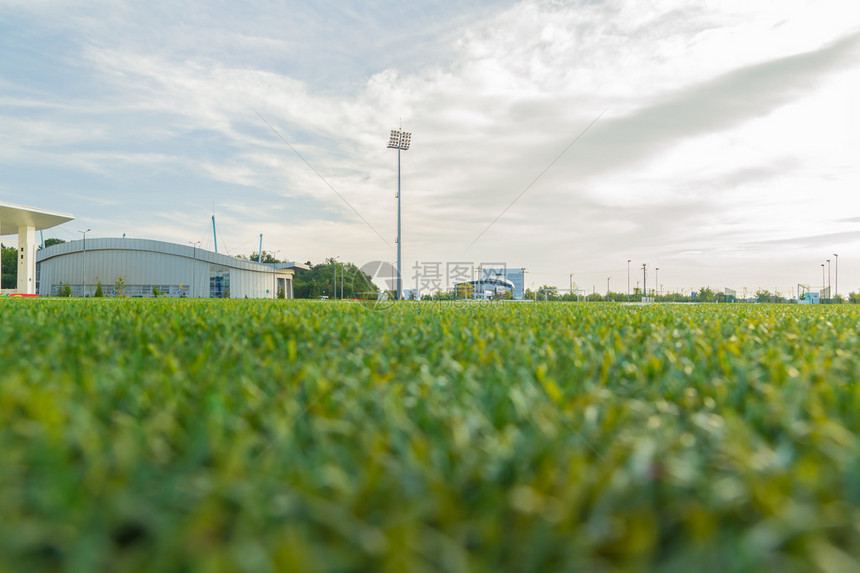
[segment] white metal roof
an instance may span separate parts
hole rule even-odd
[[[38,230],[44,230],[70,221],[74,219],[72,215],[35,208],[0,202],[0,235],[17,234],[20,226],[31,226]]]

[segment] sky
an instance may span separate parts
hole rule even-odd
[[[659,283],[662,292],[728,288],[750,295],[760,288],[792,295],[799,284],[838,286],[839,293],[860,290],[860,16],[850,0],[654,0],[538,0],[277,2],[0,0],[0,201],[71,213],[76,220],[45,232],[45,238],[108,237],[149,238],[215,249],[210,217],[215,216],[219,252],[245,256],[262,248],[281,259],[318,263],[332,256],[358,264],[396,260],[397,151],[386,148],[391,128],[413,133],[411,149],[401,152],[402,261],[405,286],[449,286],[449,270],[461,264],[526,268],[526,286],[548,285],[623,292],[641,285],[644,265],[649,290]]]

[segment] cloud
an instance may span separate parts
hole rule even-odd
[[[751,243],[748,246],[752,248],[761,247],[769,247],[811,249],[817,249],[827,251],[838,247],[860,242],[860,231],[844,231],[839,232],[805,236],[800,236],[768,240]]]
[[[574,2],[540,0],[402,5],[370,1],[359,8],[340,3],[213,5],[187,0],[178,4],[18,3],[12,10],[15,32],[3,35],[18,57],[1,74],[0,120],[11,137],[0,139],[0,161],[26,189],[44,189],[57,209],[90,211],[106,229],[148,224],[136,234],[159,233],[176,240],[207,221],[213,203],[236,235],[255,237],[260,227],[321,259],[336,250],[380,258],[391,251],[370,227],[393,243],[396,158],[385,146],[387,130],[400,124],[414,133],[413,148],[402,154],[404,242],[408,258],[486,257],[564,277],[566,267],[606,269],[605,260],[676,258],[683,252],[700,251],[710,257],[744,257],[773,237],[826,235],[835,215],[819,196],[837,197],[843,210],[860,210],[852,191],[860,180],[855,159],[859,146],[848,91],[855,90],[860,23],[845,15],[839,2],[816,4],[787,0],[774,7],[736,0],[715,3],[695,0]],[[463,248],[566,147],[579,131],[604,109],[606,115],[529,190],[467,254]],[[111,213],[92,202],[72,202],[87,195],[119,197],[135,213]],[[305,160],[300,159],[256,114],[261,114]],[[709,271],[690,260],[689,273]]]

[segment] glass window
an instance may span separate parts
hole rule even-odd
[[[210,298],[230,298],[230,278],[228,269],[215,265],[210,265]]]

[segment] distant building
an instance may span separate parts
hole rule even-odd
[[[482,270],[482,278],[487,279],[495,278],[510,281],[513,285],[513,290],[512,294],[514,300],[524,300],[524,273],[525,269],[521,268],[497,267],[484,267]]]
[[[168,297],[211,298],[278,298],[281,291],[285,298],[293,298],[293,279],[296,271],[307,270],[303,265],[292,263],[265,264],[204,250],[191,245],[182,245],[147,239],[113,238],[86,239],[86,251],[83,239],[47,247],[36,254],[36,289],[40,296],[58,295],[61,285],[68,285],[73,296],[92,296],[99,281],[105,296],[154,297],[154,289]]]
[[[489,300],[497,296],[503,296],[507,293],[513,294],[514,286],[513,282],[505,279],[495,278],[487,278],[479,280],[463,282],[455,285],[455,297],[463,299]]]

